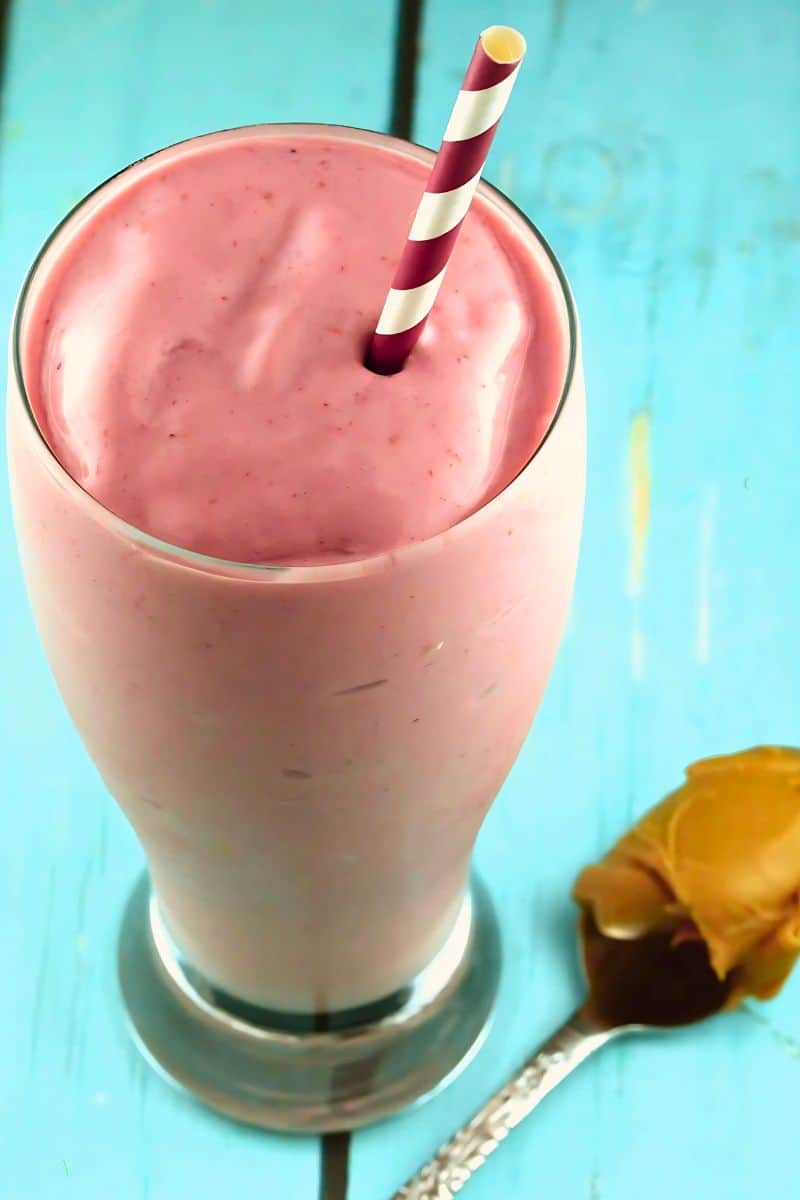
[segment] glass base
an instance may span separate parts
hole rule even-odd
[[[483,1042],[498,984],[500,965],[500,943],[496,915],[484,885],[474,879],[448,940],[431,963],[405,989],[375,1004],[347,1011],[304,1017],[268,1012],[219,992],[183,962],[165,927],[146,875],[141,877],[126,907],[118,950],[118,973],[123,999],[135,1041],[148,1061],[166,1078],[232,1118],[270,1129],[311,1133],[359,1127],[433,1094],[465,1066]]]

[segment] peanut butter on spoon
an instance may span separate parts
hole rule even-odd
[[[673,947],[688,941],[704,941],[713,973],[729,987],[724,1007],[733,1007],[749,994],[765,1000],[778,992],[800,954],[800,749],[761,747],[739,753],[702,760],[687,768],[686,782],[643,816],[600,862],[582,870],[573,893],[596,929],[608,939],[630,941],[656,934],[668,936]]]
[[[615,1037],[691,1025],[737,1004],[748,995],[766,999],[778,992],[800,953],[800,750],[765,747],[697,762],[687,769],[686,783],[645,814],[602,860],[581,872],[573,892],[582,909],[579,929],[588,993],[580,1007],[520,1067],[475,1116],[451,1138],[392,1200],[450,1200],[505,1139],[574,1069]]]

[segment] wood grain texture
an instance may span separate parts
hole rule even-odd
[[[427,1106],[354,1136],[348,1200],[387,1198],[574,1005],[579,993],[567,889],[580,864],[603,849],[632,816],[677,782],[683,764],[698,756],[763,741],[798,742],[800,642],[797,634],[800,402],[796,364],[800,267],[800,10],[793,0],[735,0],[723,7],[682,0],[427,0],[415,136],[436,145],[478,30],[500,20],[520,26],[528,37],[529,55],[487,171],[538,222],[568,269],[582,316],[590,408],[590,473],[582,560],[568,633],[534,730],[480,838],[478,861],[497,898],[504,927],[506,962],[498,1016],[485,1049],[460,1079]],[[65,717],[29,618],[4,499],[0,512],[0,626],[5,669],[1,695],[3,830],[0,846],[0,942],[7,982],[0,995],[0,1199],[162,1200],[319,1195],[318,1144],[263,1135],[220,1120],[169,1089],[147,1070],[127,1043],[113,978],[114,941],[123,900],[141,860],[133,837],[106,797]],[[379,126],[386,118],[394,11],[366,0],[309,0],[287,7],[246,0],[15,0],[0,152],[0,315],[6,325],[14,292],[41,237],[85,189],[141,152],[196,131],[257,119],[327,119]],[[800,1073],[800,982],[797,977],[775,1003],[720,1020],[695,1033],[612,1048],[543,1105],[470,1184],[469,1200],[502,1196],[573,1200],[661,1200],[792,1195]]]
[[[683,765],[697,757],[765,741],[797,743],[800,726],[800,635],[798,631],[800,500],[800,387],[796,367],[800,277],[800,8],[789,0],[735,0],[723,8],[681,0],[493,0],[428,0],[423,31],[416,137],[435,146],[477,31],[495,21],[518,25],[528,37],[529,53],[486,172],[539,224],[567,268],[582,318],[589,407],[589,484],[581,563],[567,636],[532,734],[480,837],[477,859],[498,900],[506,939],[505,975],[497,1019],[485,1049],[460,1080],[423,1109],[355,1138],[350,1200],[388,1196],[574,1006],[581,989],[571,946],[573,916],[566,894],[579,865],[608,845],[632,817],[678,781]],[[563,1200],[672,1200],[676,1196],[750,1200],[764,1191],[789,1196],[795,1187],[795,1115],[800,1094],[800,976],[777,1001],[686,1034],[611,1048],[586,1067],[514,1134],[463,1194],[471,1200],[538,1196]]]

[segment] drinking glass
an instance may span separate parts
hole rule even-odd
[[[25,389],[34,302],[80,227],[136,175],[168,162],[174,147],[133,165],[83,200],[48,239],[24,283],[13,322],[8,410],[10,467],[17,538],[37,625],[64,702],[101,776],[138,835],[148,866],[126,909],[119,945],[119,979],[130,1023],[139,1044],[167,1075],[234,1117],[276,1128],[316,1130],[359,1125],[432,1091],[475,1052],[490,1013],[500,962],[498,926],[486,889],[469,875],[475,837],[528,732],[559,643],[573,585],[583,506],[585,445],[584,400],[577,316],[565,276],[541,235],[497,189],[480,184],[482,200],[515,228],[550,283],[570,348],[560,402],[544,440],[521,473],[492,500],[446,532],[388,553],[334,564],[277,567],[223,561],[167,544],[110,513],[66,473],[42,436]],[[363,131],[325,126],[328,136],[397,147],[396,140]],[[429,165],[431,152],[400,142],[403,152]],[[309,127],[272,126],[254,132],[299,135]],[[253,135],[246,129],[210,135],[205,140]]]

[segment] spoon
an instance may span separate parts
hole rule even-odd
[[[673,946],[671,933],[657,933],[633,940],[612,939],[602,934],[587,911],[582,914],[580,928],[583,965],[588,982],[588,995],[582,1006],[533,1054],[475,1116],[396,1194],[392,1200],[451,1200],[516,1126],[536,1108],[539,1102],[595,1051],[620,1035],[691,1025],[715,1014],[724,1006],[731,989],[731,979],[719,980],[711,968],[705,943],[700,940],[685,940]]]

